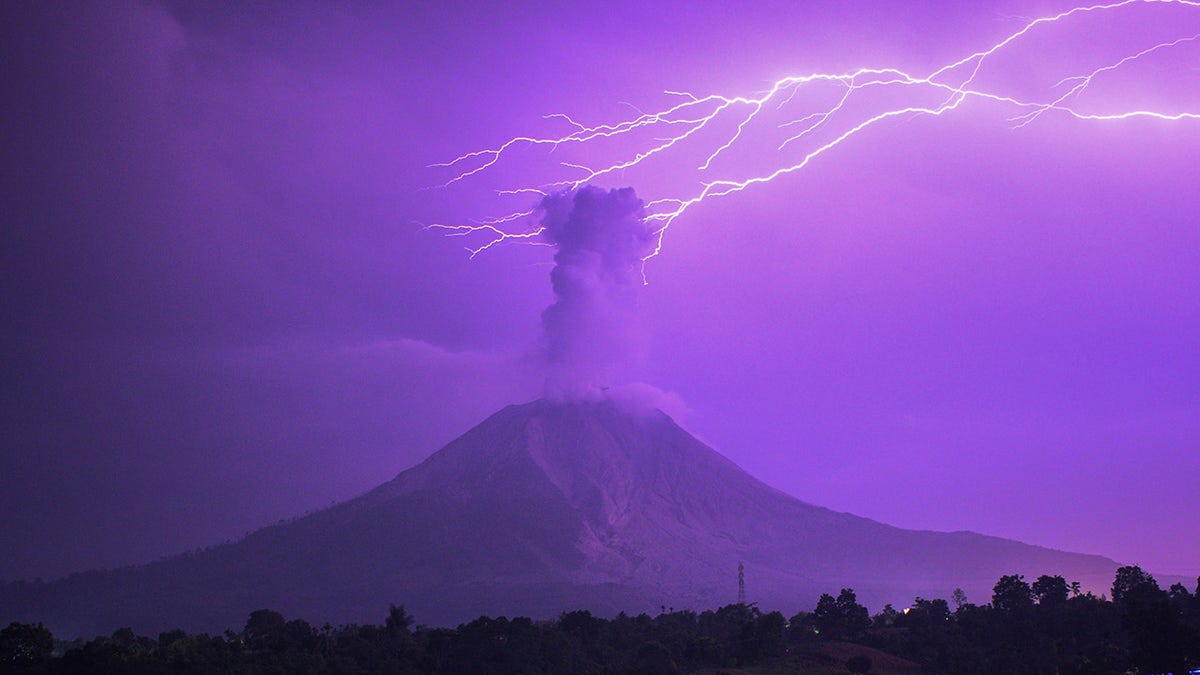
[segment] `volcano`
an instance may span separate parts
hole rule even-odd
[[[9,584],[0,594],[0,621],[43,621],[57,634],[90,636],[128,625],[143,633],[173,628],[214,631],[240,626],[250,611],[265,607],[315,622],[378,622],[390,603],[402,604],[422,623],[448,626],[486,614],[553,618],[563,611],[587,609],[597,614],[656,612],[662,607],[703,610],[733,603],[737,597],[739,563],[744,564],[747,600],[788,614],[813,608],[819,594],[850,586],[869,607],[908,606],[916,596],[946,598],[958,587],[977,603],[990,600],[992,585],[1004,574],[1057,574],[1099,590],[1110,584],[1118,564],[1103,557],[1063,552],[968,532],[945,533],[907,530],[802,502],[755,479],[656,410],[631,410],[612,401],[558,402],[543,400],[502,409],[413,468],[364,495],[316,513],[258,531],[237,542],[136,567],[79,574],[47,584]]]

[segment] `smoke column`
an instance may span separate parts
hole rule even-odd
[[[540,204],[543,213],[541,237],[556,248],[551,280],[556,300],[541,313],[548,363],[547,396],[554,398],[580,398],[599,387],[609,385],[619,370],[633,363],[639,352],[636,313],[637,295],[642,284],[641,262],[654,247],[657,231],[646,222],[645,206],[631,187],[606,191],[590,185],[574,190],[547,195]]]

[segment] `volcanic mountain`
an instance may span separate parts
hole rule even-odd
[[[240,626],[250,611],[266,607],[315,622],[380,621],[389,603],[403,604],[423,624],[450,625],[485,614],[547,618],[581,607],[598,614],[657,612],[660,607],[708,609],[736,601],[738,563],[744,563],[747,599],[786,613],[812,609],[819,594],[851,586],[867,606],[907,606],[915,596],[946,598],[958,586],[975,602],[987,602],[996,579],[1005,574],[1058,574],[1100,590],[1111,582],[1117,563],[1102,557],[1062,552],[967,532],[944,533],[906,530],[804,503],[755,479],[655,410],[632,411],[611,401],[558,402],[540,401],[504,408],[416,466],[362,496],[305,517],[258,531],[237,542],[137,567],[79,574],[48,584],[8,584],[0,594],[0,621],[43,621],[58,634],[91,636],[125,625],[146,633],[173,627],[211,631]]]

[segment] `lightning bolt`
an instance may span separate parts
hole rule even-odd
[[[544,116],[570,126],[569,132],[556,137],[516,136],[491,149],[476,150],[430,167],[456,171],[441,187],[447,188],[488,170],[519,149],[543,146],[552,151],[565,146],[586,147],[621,139],[633,147],[617,160],[595,167],[564,161],[557,165],[573,175],[538,186],[505,190],[500,193],[544,195],[553,190],[572,190],[680,151],[690,141],[703,139],[716,145],[694,169],[713,178],[699,181],[688,193],[662,196],[647,202],[648,220],[656,222],[656,243],[642,264],[662,252],[664,238],[671,225],[697,204],[745,190],[806,169],[813,161],[867,129],[891,120],[923,116],[942,116],[959,109],[967,100],[1008,107],[1018,113],[1006,119],[1017,130],[1051,113],[1093,122],[1140,118],[1175,121],[1200,119],[1198,111],[1171,112],[1137,108],[1114,112],[1088,112],[1076,102],[1096,80],[1152,56],[1200,40],[1200,33],[1180,36],[1146,45],[1123,57],[1059,79],[1044,99],[1033,99],[980,85],[990,61],[1047,27],[1139,5],[1200,10],[1199,0],[1125,0],[1077,7],[1029,21],[994,44],[920,76],[895,68],[865,68],[843,73],[818,73],[780,78],[763,92],[749,96],[697,95],[688,92],[666,91],[676,102],[656,112],[636,112],[630,119],[590,126],[562,113]],[[764,114],[783,111],[822,97],[829,89],[838,93],[817,108],[776,125],[789,133],[775,146],[780,155],[776,167],[748,177],[721,177],[718,172],[722,156],[734,150]],[[432,224],[424,227],[453,236],[482,235],[483,244],[467,248],[473,257],[504,242],[541,243],[542,229],[537,225],[520,228],[518,223],[534,219],[536,208],[467,224]]]

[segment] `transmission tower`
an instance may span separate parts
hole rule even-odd
[[[738,569],[738,594],[737,601],[738,605],[746,605],[744,566],[742,562],[739,562]]]

